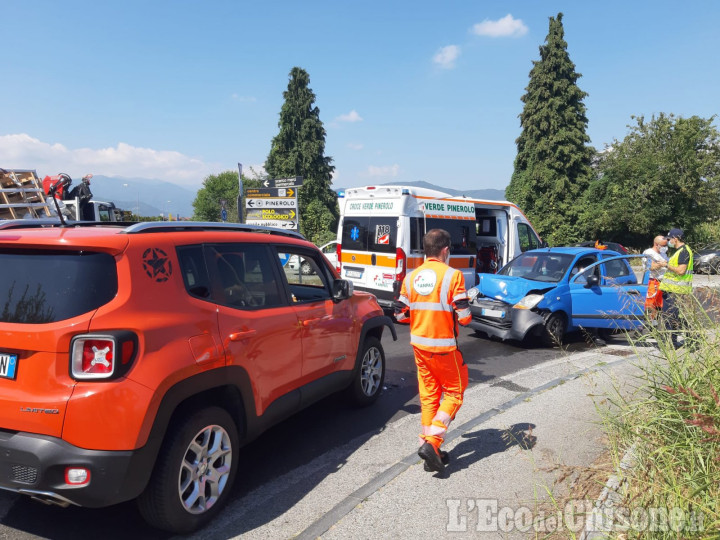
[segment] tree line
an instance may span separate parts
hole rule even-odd
[[[521,134],[516,140],[517,150],[512,177],[506,191],[506,198],[520,207],[548,245],[565,245],[584,240],[616,241],[634,247],[643,247],[656,235],[675,227],[683,228],[690,236],[708,223],[716,223],[720,213],[720,141],[714,118],[683,117],[668,113],[659,113],[649,118],[633,116],[624,140],[614,140],[601,150],[592,147],[587,132],[588,121],[583,100],[589,95],[578,87],[579,74],[569,56],[561,14],[549,18],[549,31],[529,74],[529,82],[522,97],[523,109],[520,115]],[[326,134],[306,71],[295,66],[290,73],[278,124],[279,132],[273,139],[265,165],[266,177],[242,179],[245,187],[258,187],[264,178],[304,176],[304,184],[298,192],[302,234],[318,245],[334,238],[339,216],[337,197],[331,186],[333,170],[332,158],[324,155]],[[226,199],[228,214],[237,217],[238,172],[228,171],[206,177],[194,203],[194,220],[220,221],[219,199]]]

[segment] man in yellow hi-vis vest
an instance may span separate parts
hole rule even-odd
[[[446,230],[432,229],[425,234],[423,241],[426,260],[423,264],[406,277],[395,305],[396,318],[398,322],[410,322],[411,343],[413,347],[418,376],[422,431],[420,438],[422,443],[417,453],[425,462],[425,470],[442,472],[450,457],[440,449],[449,425],[462,405],[464,392],[468,384],[468,369],[457,346],[458,324],[467,325],[472,318],[462,272],[448,266],[451,249],[451,236]]]
[[[678,228],[672,228],[667,235],[669,247],[676,249],[675,253],[670,257],[659,287],[663,294],[663,313],[667,330],[669,330],[672,344],[676,349],[683,345],[677,340],[682,326],[682,318],[680,314],[680,305],[682,305],[682,298],[692,294],[692,276],[694,259],[692,251],[684,241],[684,232]]]

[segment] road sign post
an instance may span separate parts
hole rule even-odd
[[[239,180],[239,191],[237,199],[237,203],[238,223],[243,223],[243,214],[242,201],[243,191],[242,168],[242,164],[238,162]]]

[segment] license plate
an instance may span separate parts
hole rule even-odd
[[[350,278],[356,278],[358,279],[362,277],[362,271],[352,270],[346,270],[345,275]]]
[[[5,354],[0,353],[0,378],[14,379],[16,374],[17,360],[17,355]]]
[[[481,311],[482,316],[497,318],[502,318],[505,316],[505,312],[503,311],[483,308]]]

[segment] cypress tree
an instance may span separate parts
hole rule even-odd
[[[548,34],[544,45],[540,46],[540,61],[534,61],[525,95],[521,98],[524,104],[520,117],[522,130],[516,142],[518,150],[511,181],[506,190],[507,199],[517,204],[528,216],[545,241],[557,245],[580,240],[584,227],[577,221],[582,209],[580,201],[589,183],[591,171],[590,164],[594,151],[588,144],[586,108],[582,100],[588,95],[577,86],[578,74],[569,56],[562,23],[563,14],[559,13],[556,18],[550,17]]]
[[[301,219],[300,227],[303,234],[312,241],[319,243],[335,237],[339,215],[337,195],[330,187],[334,168],[331,157],[325,156],[325,142],[326,132],[319,117],[319,108],[315,106],[315,95],[309,87],[309,73],[298,67],[293,67],[289,75],[290,79],[287,89],[283,94],[285,100],[281,109],[278,125],[280,131],[272,140],[271,149],[264,167],[270,178],[282,178],[300,176],[304,178],[302,187],[298,191],[298,201]]]

